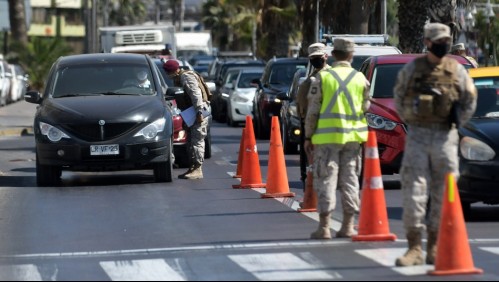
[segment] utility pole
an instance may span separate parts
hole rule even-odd
[[[387,32],[387,5],[386,0],[381,0],[381,34],[386,34]]]
[[[316,0],[316,13],[315,30],[315,42],[320,42],[319,27],[319,16],[320,18],[319,10],[320,0]]]
[[[93,53],[97,52],[98,40],[97,32],[98,34],[97,27],[97,0],[92,0],[92,23],[91,21],[92,27],[92,48],[91,52]]]
[[[90,21],[90,15],[89,11],[88,0],[83,0],[84,18],[85,35],[84,46],[84,53],[90,53],[89,51],[91,44],[91,40]]]
[[[161,13],[161,9],[160,0],[155,0],[155,8],[156,12],[155,19],[155,24],[158,24],[160,21]]]

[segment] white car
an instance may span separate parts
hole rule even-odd
[[[0,106],[6,106],[10,99],[11,77],[11,74],[10,69],[6,61],[0,60]]]
[[[263,73],[263,68],[258,68],[253,67],[249,68],[242,68],[229,71],[221,89],[222,96],[227,99],[227,124],[231,126],[235,126],[240,122],[245,122],[247,114],[248,115],[252,116],[253,103],[253,99],[256,92],[257,85],[256,85],[251,82],[255,79],[260,79]]]

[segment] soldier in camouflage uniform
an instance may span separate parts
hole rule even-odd
[[[363,74],[350,67],[354,49],[354,41],[344,38],[337,38],[334,42],[333,55],[336,61],[330,69],[321,71],[311,78],[311,86],[308,95],[308,108],[305,123],[305,138],[304,148],[308,155],[313,155],[313,185],[318,197],[318,210],[320,218],[320,223],[318,229],[310,235],[312,239],[330,239],[330,216],[336,205],[336,188],[340,190],[343,209],[343,219],[341,229],[336,233],[336,237],[351,237],[354,233],[354,216],[359,208],[359,201],[358,158],[362,143],[367,141],[368,128],[364,113],[369,107],[369,83]]]
[[[478,64],[474,58],[466,54],[466,49],[464,45],[464,43],[459,43],[452,46],[451,53],[455,55],[461,56],[467,59],[472,64],[474,68],[478,68]]]
[[[189,146],[189,152],[191,164],[189,169],[184,173],[178,176],[181,179],[198,179],[203,178],[202,165],[204,161],[205,145],[205,138],[207,135],[208,117],[203,117],[203,111],[209,109],[207,94],[203,92],[204,90],[200,85],[200,81],[195,72],[181,70],[177,61],[173,59],[170,59],[163,64],[163,68],[172,79],[177,87],[183,87],[186,104],[184,109],[194,105],[197,112],[196,122],[189,128],[188,142]]]
[[[446,173],[453,173],[458,178],[458,138],[457,125],[466,123],[473,114],[476,106],[476,88],[464,67],[455,60],[444,55],[450,50],[451,35],[449,27],[439,23],[432,23],[425,26],[424,35],[424,43],[429,51],[425,56],[420,57],[405,65],[398,75],[394,91],[396,109],[400,117],[408,126],[405,149],[400,173],[403,196],[403,220],[409,247],[407,252],[394,263],[398,266],[420,265],[424,263],[422,249],[422,233],[427,228],[427,249],[426,264],[434,264],[440,219],[445,177]],[[424,222],[427,206],[428,194],[431,200],[428,223]]]
[[[303,183],[305,188],[307,173],[306,169],[309,164],[308,158],[305,152],[304,147],[305,135],[304,128],[305,120],[308,104],[307,95],[309,91],[310,87],[310,78],[316,75],[320,71],[325,69],[329,69],[330,67],[327,63],[327,59],[328,57],[325,48],[327,47],[322,43],[313,43],[308,47],[308,51],[310,63],[314,69],[304,81],[299,86],[297,95],[296,100],[297,111],[300,119],[301,124],[300,135],[300,167],[301,179]]]

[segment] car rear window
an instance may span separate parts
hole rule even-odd
[[[305,69],[306,67],[307,62],[305,62],[301,64],[275,64],[272,68],[269,81],[270,84],[291,85],[295,72],[300,69]]]
[[[256,86],[252,85],[252,80],[256,79],[260,79],[262,75],[262,73],[242,73],[239,79],[239,81],[237,87],[240,88],[253,88]]]
[[[393,88],[394,88],[398,73],[402,68],[405,64],[387,64],[385,65],[378,65],[374,70],[373,77],[371,81],[371,96],[374,98],[393,98]]]

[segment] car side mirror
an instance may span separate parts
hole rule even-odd
[[[216,90],[216,84],[213,82],[206,82],[206,86],[207,85],[210,92],[215,92]]]
[[[169,87],[166,92],[166,98],[167,96],[169,101],[170,100],[169,98],[175,99],[177,96],[178,95],[182,95],[184,94],[184,90],[182,88],[178,87]]]
[[[40,104],[42,100],[40,93],[41,92],[35,91],[29,91],[25,93],[24,97],[25,101],[31,103],[36,104]]]
[[[263,88],[263,86],[261,80],[258,78],[256,78],[251,81],[252,84],[256,84],[258,87],[259,88]]]

